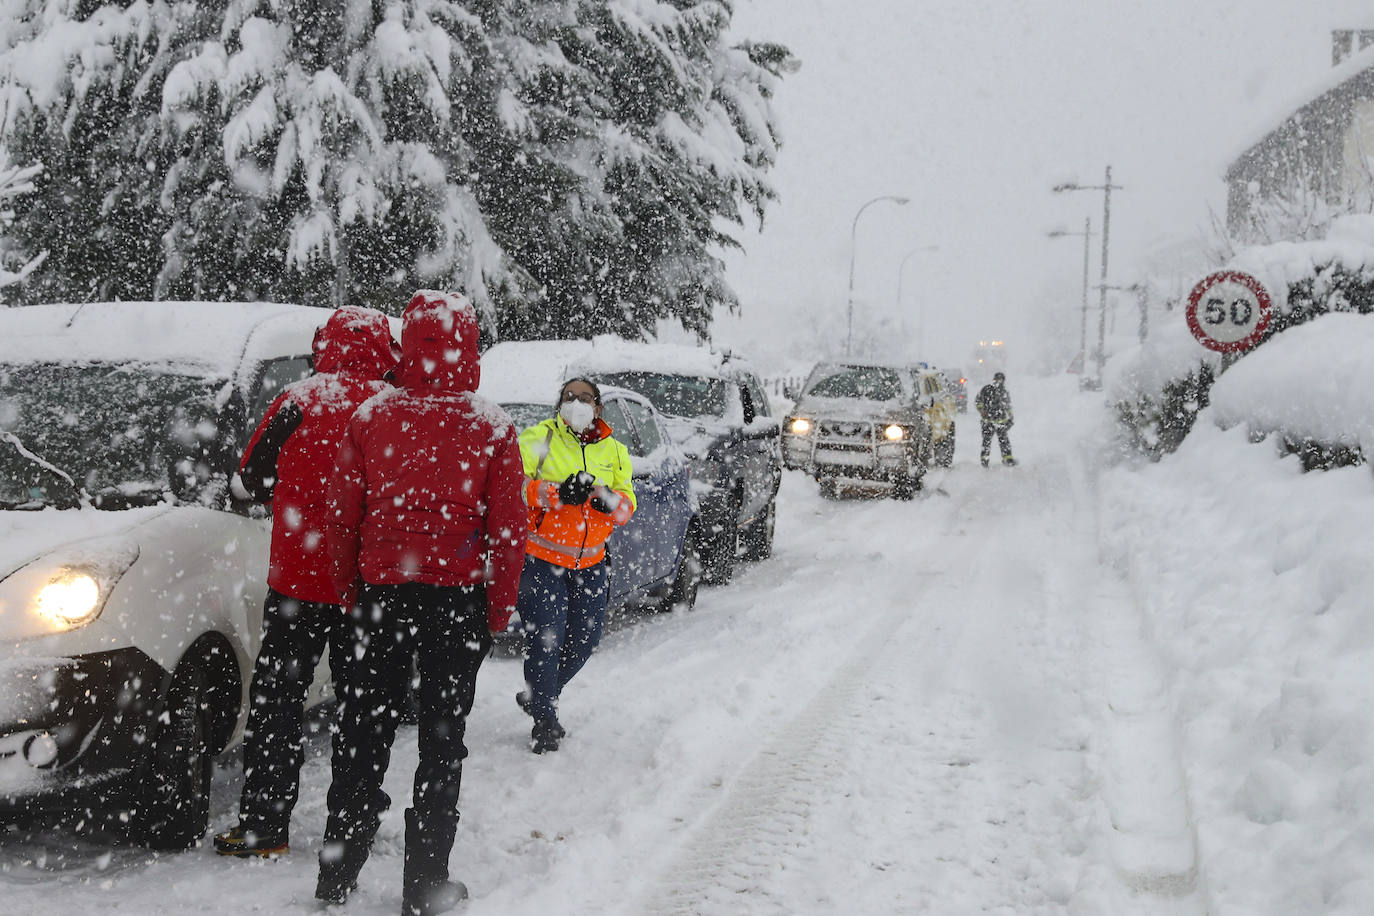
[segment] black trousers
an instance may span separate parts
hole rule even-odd
[[[995,424],[982,419],[981,424],[982,441],[981,446],[981,456],[984,460],[990,455],[991,443],[992,438],[995,433],[1003,460],[1009,459],[1012,455],[1008,429],[1005,424]]]
[[[303,719],[305,698],[324,650],[328,645],[332,665],[347,652],[338,645],[347,632],[346,619],[339,605],[297,600],[270,588],[264,604],[262,638],[253,673],[249,697],[250,708],[244,735],[244,781],[240,802],[240,825],[262,836],[286,838],[291,815],[298,798],[299,774],[303,761]]]
[[[322,873],[341,863],[346,873],[342,880],[354,880],[366,858],[386,803],[381,787],[407,695],[412,659],[418,672],[418,765],[414,775],[412,811],[408,816],[407,845],[422,844],[428,856],[445,867],[456,830],[466,717],[473,703],[477,673],[493,642],[487,630],[485,590],[413,583],[397,585],[363,585],[348,618],[353,661],[336,682],[340,700],[338,729],[334,737]]]

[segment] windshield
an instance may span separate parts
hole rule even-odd
[[[882,401],[899,399],[903,393],[900,376],[896,370],[880,367],[845,366],[828,370],[818,376],[807,389],[806,394],[828,398],[850,398]]]
[[[517,433],[524,430],[554,416],[554,410],[550,405],[524,402],[501,403],[501,407],[510,415]]]
[[[627,388],[647,398],[660,412],[674,416],[691,418],[724,416],[727,408],[727,386],[724,380],[717,378],[649,372],[624,372],[598,375],[597,380],[601,384]]]
[[[35,504],[66,505],[61,479],[63,475],[93,497],[93,504],[110,509],[155,502],[207,476],[193,459],[205,455],[204,445],[217,440],[215,392],[224,382],[205,378],[152,372],[137,366],[102,364],[79,366],[47,364],[14,365],[0,364],[0,427],[11,447],[0,448],[0,505],[26,507]],[[47,475],[48,483],[41,482],[39,468]]]

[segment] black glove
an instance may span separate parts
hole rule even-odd
[[[595,482],[595,478],[586,471],[579,471],[568,476],[558,489],[560,502],[566,505],[581,505],[587,502]]]
[[[602,495],[599,494],[591,497],[589,504],[593,509],[604,514],[610,515],[614,510],[609,503]]]

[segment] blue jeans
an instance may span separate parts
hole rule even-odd
[[[583,570],[571,570],[528,555],[521,574],[518,610],[525,636],[526,656],[524,674],[531,696],[530,713],[536,721],[557,719],[558,700],[562,690],[585,664],[600,641],[609,594],[605,561]]]

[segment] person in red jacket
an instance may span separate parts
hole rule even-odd
[[[396,366],[398,353],[386,316],[374,310],[346,306],[335,311],[317,332],[312,346],[315,375],[287,386],[269,407],[243,453],[238,477],[239,495],[273,505],[273,522],[262,637],[250,688],[249,714],[244,737],[244,777],[238,825],[214,838],[216,853],[237,856],[282,854],[287,851],[290,816],[297,800],[302,753],[302,726],[305,695],[327,643],[336,669],[347,652],[337,642],[347,631],[332,578],[324,541],[324,486],[332,475],[338,446],[354,408],[390,385],[382,379]]]
[[[476,676],[496,634],[505,631],[516,604],[526,539],[523,463],[512,422],[501,408],[474,394],[479,382],[478,325],[473,307],[460,295],[420,290],[404,312],[397,388],[378,395],[356,411],[341,445],[328,495],[330,510],[326,535],[338,591],[358,589],[350,610],[356,659],[347,671],[332,758],[332,778],[316,898],[341,904],[355,886],[378,827],[378,798],[414,660],[418,674],[418,757],[411,808],[406,811],[402,913],[440,913],[467,893],[460,883],[448,881],[448,860],[456,832],[466,717],[473,703]]]

